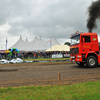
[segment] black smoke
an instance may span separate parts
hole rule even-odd
[[[97,24],[96,23],[97,19],[100,19],[100,0],[99,0],[92,2],[91,6],[88,8],[88,14],[89,16],[87,22],[87,27],[89,32],[92,32],[93,30],[93,29],[97,28]]]

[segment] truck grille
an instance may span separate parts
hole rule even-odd
[[[79,53],[79,49],[77,48],[73,48],[71,49],[70,50],[70,54],[75,54]]]

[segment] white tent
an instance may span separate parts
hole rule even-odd
[[[67,45],[55,45],[50,48],[45,51],[70,51],[70,47]]]
[[[35,38],[32,42],[28,42],[23,49],[26,51],[34,51],[37,50],[35,51],[40,50],[40,47],[44,41],[40,39],[40,41],[36,36]]]
[[[33,44],[30,48],[30,50],[37,50],[35,51],[40,50],[42,43],[43,45],[44,41],[40,39],[36,39],[38,40],[35,40]],[[43,48],[41,50],[45,50]]]
[[[23,50],[23,47],[26,42],[22,40],[22,37],[20,35],[20,39],[11,47],[8,49],[16,48],[20,50]]]
[[[46,50],[55,45],[60,45],[60,44],[53,36],[50,38],[51,39],[45,42],[40,46],[40,50]]]
[[[36,36],[32,42],[28,42],[27,38],[26,41],[23,41],[21,36],[20,35],[20,39],[11,47],[8,49],[16,48],[20,51],[44,51],[51,47],[55,45],[60,45],[60,43],[52,36],[50,40],[46,41],[44,41],[40,39],[39,40]]]
[[[27,37],[26,40],[23,45],[22,48],[22,50],[18,49],[21,51],[24,51],[28,48],[25,46],[29,46],[30,42],[29,43]],[[18,48],[20,48],[19,46]]]

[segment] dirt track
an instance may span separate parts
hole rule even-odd
[[[59,84],[58,76],[58,72],[60,72],[61,78],[61,84],[70,84],[83,82],[90,81],[95,81],[100,80],[100,66],[96,68],[87,68],[86,66],[82,67],[80,67],[76,64],[72,64],[67,62],[57,62],[55,63],[32,63],[16,64],[0,64],[0,87],[13,86],[19,86],[36,85],[45,85],[50,84],[52,85]]]

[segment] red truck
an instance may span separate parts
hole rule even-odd
[[[100,50],[98,39],[97,33],[77,33],[76,31],[76,34],[71,35],[70,39],[71,39],[70,54],[70,59],[71,61],[75,61],[79,66],[83,66],[85,64],[89,67],[95,67],[99,64],[97,63],[100,63],[100,54],[99,50]]]

